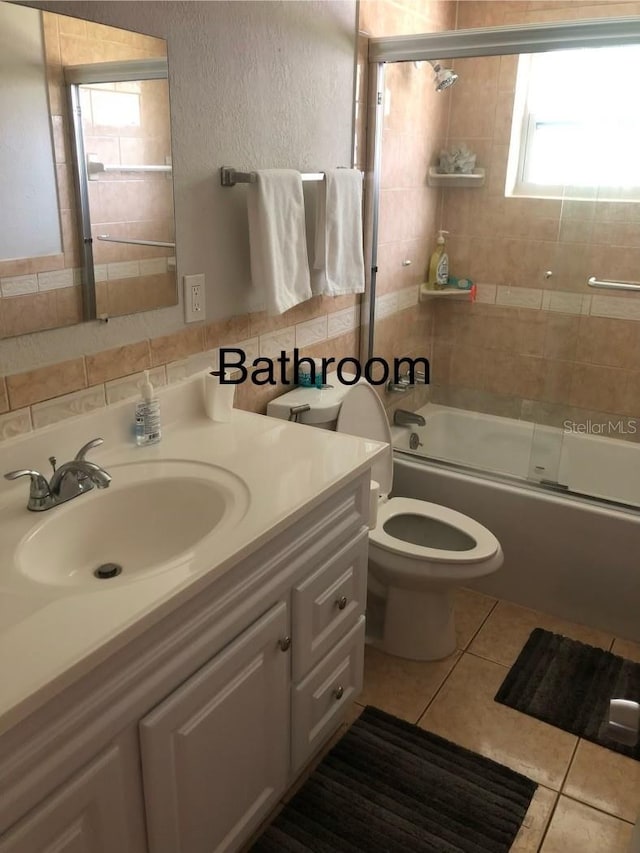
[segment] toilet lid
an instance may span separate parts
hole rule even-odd
[[[392,439],[388,420],[383,406],[378,396],[369,384],[359,384],[352,387],[346,395],[340,408],[336,426],[337,432],[388,443],[390,447],[373,463],[371,477],[380,484],[380,493],[386,495],[391,491],[393,476]]]

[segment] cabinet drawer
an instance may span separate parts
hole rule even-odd
[[[293,648],[293,683],[300,681],[308,671],[320,661],[365,611],[367,572],[368,531],[364,529],[356,539],[351,541],[308,577],[292,589],[292,624],[295,641]]]
[[[361,615],[356,624],[325,659],[293,690],[292,703],[292,772],[297,772],[317,750],[342,720],[344,711],[362,690],[364,653],[365,617]]]

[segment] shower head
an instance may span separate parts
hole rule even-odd
[[[428,60],[433,68],[435,75],[434,80],[437,93],[443,91],[453,85],[458,78],[457,74],[451,70],[444,68],[438,63]]]

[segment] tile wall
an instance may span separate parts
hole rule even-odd
[[[585,285],[588,276],[617,280],[640,280],[640,204],[599,201],[596,192],[587,200],[505,198],[504,190],[517,64],[517,57],[485,57],[454,62],[460,78],[452,90],[447,146],[464,141],[478,154],[478,164],[487,168],[487,182],[481,189],[443,189],[442,227],[451,231],[448,241],[452,274],[470,277],[480,285],[477,305],[439,301],[435,312],[432,375],[434,401],[560,426],[565,420],[600,422],[640,415],[640,300],[636,294],[612,295],[592,290]],[[640,3],[525,2],[459,3],[458,28],[633,15],[640,15]]]
[[[179,381],[217,363],[218,347],[237,346],[245,351],[247,367],[259,356],[273,357],[283,351],[291,353],[296,346],[302,356],[314,358],[331,357],[338,359],[355,356],[358,352],[359,308],[357,296],[315,297],[274,319],[263,313],[248,314],[212,323],[189,326],[175,333],[130,344],[5,377],[0,380],[0,441],[55,422],[137,396],[143,370],[149,369],[153,384],[159,386]],[[290,388],[281,384],[260,386],[247,382],[237,387],[235,403],[236,408],[265,413],[267,402]]]
[[[384,113],[376,291],[377,302],[374,355],[390,361],[395,357],[432,357],[434,311],[431,303],[418,304],[418,285],[424,281],[429,256],[440,217],[441,193],[426,186],[426,173],[445,141],[448,116],[448,97],[435,91],[432,72],[427,63],[387,64],[385,74]],[[383,2],[364,0],[360,4],[361,53],[359,59],[359,81],[366,80],[366,36],[398,35],[454,29],[457,3],[453,2]],[[402,394],[386,392],[378,385],[384,403],[389,413],[395,408],[417,408],[425,402],[428,389],[418,387]],[[372,127],[376,87],[369,86],[368,127]],[[364,116],[366,100],[360,93],[359,104]],[[372,140],[369,133],[369,165],[371,164]]]

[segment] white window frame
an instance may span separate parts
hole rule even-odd
[[[528,159],[539,118],[528,109],[529,84],[532,72],[533,54],[519,56],[510,142],[505,187],[505,197],[520,197],[558,199],[562,198],[609,201],[640,202],[640,185],[624,188],[594,184],[581,186],[532,183],[528,178]]]

